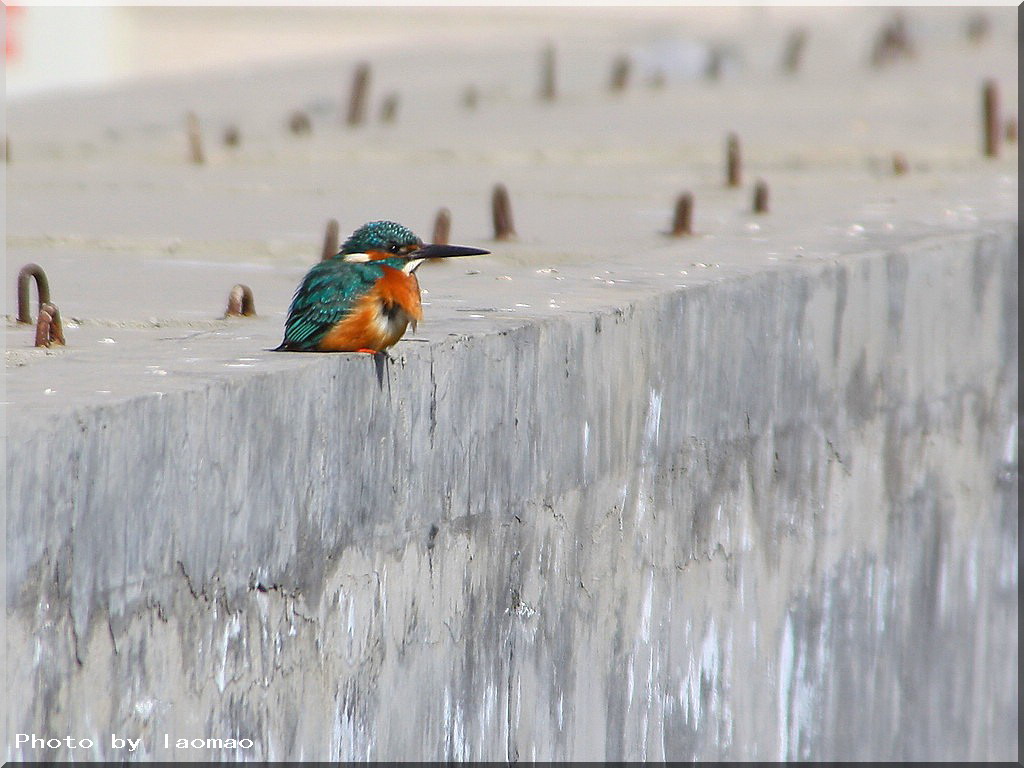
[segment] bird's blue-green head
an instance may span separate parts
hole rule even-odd
[[[422,247],[423,243],[411,230],[393,221],[372,221],[358,228],[342,245],[339,255],[343,257],[355,254],[371,254],[373,259],[405,255]]]
[[[375,221],[362,225],[346,240],[336,258],[355,263],[397,259],[406,273],[411,273],[426,259],[488,254],[486,250],[443,244],[426,244],[409,229],[395,222],[389,221]]]

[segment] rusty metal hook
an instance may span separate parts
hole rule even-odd
[[[39,310],[39,316],[36,326],[35,347],[49,347],[55,345],[64,346],[65,342],[59,310],[54,304],[48,302],[41,304]]]
[[[242,284],[236,284],[231,290],[229,296],[227,310],[224,317],[235,316],[256,316],[253,293],[249,286]]]
[[[16,320],[20,323],[29,324],[33,322],[30,312],[29,299],[29,280],[34,277],[37,285],[38,303],[40,307],[49,302],[50,294],[48,280],[43,270],[38,264],[30,263],[22,267],[17,278],[17,296],[18,316]]]

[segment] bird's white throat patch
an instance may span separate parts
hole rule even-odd
[[[346,254],[342,257],[344,261],[354,263],[366,263],[372,260],[370,254],[366,253],[354,253],[352,254]],[[424,259],[411,259],[402,267],[402,271],[406,274],[412,274],[424,261]]]

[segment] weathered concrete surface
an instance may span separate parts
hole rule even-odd
[[[611,99],[581,90],[548,107],[491,85],[492,110],[442,115],[428,131],[413,117],[438,111],[429,68],[412,54],[393,68],[424,88],[406,101],[410,121],[353,135],[323,128],[305,145],[280,137],[275,126],[288,107],[259,99],[268,83],[251,76],[190,92],[187,85],[71,100],[83,144],[69,139],[56,99],[20,107],[14,124],[7,276],[29,259],[45,263],[70,326],[66,351],[32,351],[23,328],[7,326],[8,690],[23,691],[7,719],[7,758],[121,758],[108,737],[140,738],[143,759],[1016,759],[1017,753],[1017,207],[1014,158],[978,159],[976,113],[949,112],[950,94],[976,102],[978,78],[1007,62],[999,47],[921,55],[916,69],[866,74],[825,43],[818,50],[858,98],[830,102],[837,82],[809,65],[799,92],[768,77],[738,79],[727,94],[693,83]],[[494,256],[422,273],[430,304],[416,343],[403,340],[381,376],[365,357],[272,354],[292,287],[319,249],[319,227],[341,208],[348,227],[386,214],[426,231],[438,204],[453,208],[457,242],[486,244],[486,191],[500,178],[512,188],[521,242],[490,245]],[[239,103],[256,116],[239,155],[219,151],[203,170],[181,166],[180,113],[187,105],[222,117]],[[756,172],[771,175],[772,215],[751,217],[748,192],[721,189],[721,136],[740,124]],[[685,185],[697,193],[697,237],[665,239],[673,198]],[[232,282],[254,284],[259,319],[217,320]],[[14,733],[97,740],[88,751],[14,749]],[[252,738],[251,749],[164,749],[168,738]],[[531,45],[468,60],[485,82]],[[913,138],[912,174],[894,179],[879,159]],[[826,125],[791,117],[830,105]],[[671,130],[681,115],[702,115],[681,134]]]
[[[116,732],[144,739],[145,757],[190,757],[161,750],[163,737],[250,737],[258,744],[246,757],[310,759],[1013,759],[1016,748],[1016,501],[1017,237],[1015,224],[973,237],[948,238],[822,266],[780,270],[710,287],[664,293],[616,312],[553,320],[500,334],[411,347],[378,387],[371,368],[328,357],[287,376],[255,376],[188,393],[69,413],[26,434],[10,465],[54,467],[54,473],[11,472],[11,564],[12,644],[35,649],[36,662],[12,669],[15,689],[33,691],[14,726],[18,732],[77,734]]]

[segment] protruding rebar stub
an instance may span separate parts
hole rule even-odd
[[[241,284],[236,284],[231,290],[229,296],[227,310],[224,317],[239,316],[256,316],[253,293],[249,286]]]
[[[680,195],[677,199],[672,226],[671,235],[675,237],[680,237],[692,234],[692,226],[693,194],[686,192]]]
[[[741,183],[742,170],[741,169],[741,157],[739,137],[734,132],[727,135],[727,185],[730,187],[739,187]]]
[[[769,188],[766,182],[762,179],[758,179],[754,186],[753,203],[753,212],[757,214],[763,214],[768,212],[769,208]]]
[[[41,267],[33,262],[22,267],[17,277],[17,322],[30,325],[33,321],[30,311],[29,292],[29,285],[31,278],[36,280],[38,303],[39,308],[50,301],[50,291],[47,276]]]
[[[241,139],[239,129],[234,125],[229,125],[225,130],[223,136],[224,145],[230,148],[237,148],[240,144]]]
[[[725,51],[719,46],[713,46],[709,52],[704,73],[706,79],[710,81],[718,81],[721,77],[723,72],[725,56]]]
[[[880,31],[872,51],[871,62],[873,66],[878,67],[895,62],[901,59],[914,57],[914,49],[907,28],[905,19],[902,14],[896,14]]]
[[[988,17],[983,13],[979,12],[971,17],[967,23],[966,32],[968,40],[974,45],[980,45],[988,38],[990,30],[990,23]]]
[[[906,174],[909,170],[909,165],[905,156],[901,153],[898,152],[893,154],[892,161],[892,166],[893,174],[898,176]]]
[[[435,218],[433,233],[431,243],[444,245],[449,244],[451,221],[451,215],[449,209],[442,207],[438,212]]]
[[[192,164],[203,164],[205,160],[202,144],[202,140],[199,120],[196,114],[190,111],[187,115],[187,128],[190,158]]]
[[[332,218],[327,222],[323,244],[321,260],[327,260],[337,255],[339,250],[339,222]]]
[[[356,126],[362,124],[364,120],[370,74],[369,64],[360,62],[354,73],[347,114],[346,121],[349,126]]]
[[[59,310],[54,304],[47,302],[40,306],[38,319],[36,324],[35,347],[66,346]]]
[[[997,83],[993,80],[986,80],[983,86],[983,110],[984,132],[984,154],[988,157],[997,157],[999,153],[999,147],[1001,128],[999,114],[999,95]]]
[[[557,96],[555,66],[556,68],[555,55],[555,47],[551,44],[547,44],[542,53],[540,98],[545,101],[554,101]]]
[[[396,118],[399,104],[399,98],[397,94],[390,94],[382,101],[380,117],[381,121],[385,123],[394,123]]]
[[[631,62],[629,56],[623,55],[614,60],[610,82],[610,90],[613,92],[621,92],[625,90],[628,84],[631,68]]]
[[[306,135],[312,132],[311,122],[309,117],[303,110],[296,110],[290,115],[288,125],[290,132],[295,135]]]
[[[791,31],[787,39],[782,65],[782,69],[784,73],[791,75],[798,73],[801,67],[802,61],[807,39],[807,30],[802,28],[798,28]]]
[[[516,237],[513,223],[509,196],[506,187],[500,183],[495,185],[492,196],[492,212],[495,236],[495,240],[510,240]]]

